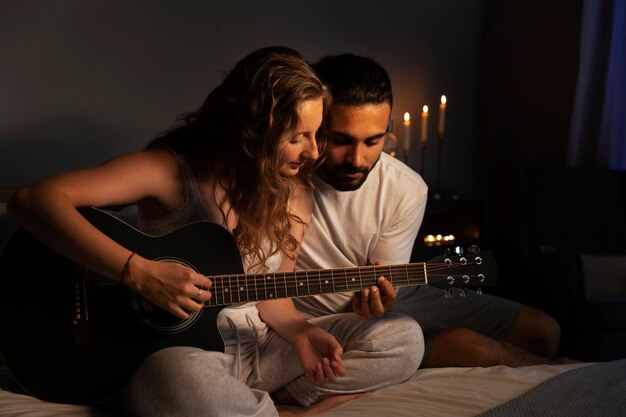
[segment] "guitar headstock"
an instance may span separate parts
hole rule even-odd
[[[497,282],[497,267],[492,251],[478,251],[474,250],[467,254],[457,253],[439,256],[425,263],[426,270],[427,274],[428,284],[445,289],[449,289],[455,287],[468,288],[473,288],[494,287]]]

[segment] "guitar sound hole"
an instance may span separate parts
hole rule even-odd
[[[177,333],[183,331],[192,326],[200,318],[202,311],[191,313],[189,318],[184,320],[179,318],[157,306],[135,293],[133,293],[131,303],[136,315],[140,322],[151,330],[158,333],[167,334]],[[166,262],[175,262],[197,271],[195,267],[182,259],[174,258],[158,258],[154,260]]]

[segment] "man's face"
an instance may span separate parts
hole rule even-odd
[[[332,106],[328,115],[326,134],[327,145],[326,150],[326,159],[317,172],[321,179],[341,191],[349,191],[358,189],[365,181],[370,171],[379,159],[384,146],[384,139],[390,117],[391,108],[388,103],[357,106],[338,104]]]

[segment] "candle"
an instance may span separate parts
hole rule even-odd
[[[411,125],[409,112],[405,112],[404,115],[405,136],[404,139],[404,150],[407,154],[410,148],[410,125]]]
[[[424,104],[423,109],[422,115],[421,136],[421,142],[423,148],[426,145],[427,137],[428,112],[428,106]]]
[[[442,95],[441,98],[440,110],[439,119],[438,132],[440,136],[442,136],[444,132],[445,118],[445,114],[447,99],[445,95]]]

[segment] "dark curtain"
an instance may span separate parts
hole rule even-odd
[[[580,59],[576,96],[573,111],[567,162],[571,166],[601,168],[615,170],[626,170],[626,0],[585,0],[583,8]]]

